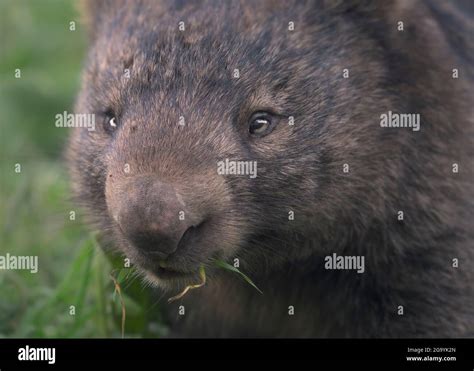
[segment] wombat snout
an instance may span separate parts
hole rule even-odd
[[[113,216],[125,238],[136,248],[146,255],[160,260],[165,259],[177,250],[180,242],[184,241],[184,236],[191,233],[196,233],[200,229],[193,227],[202,224],[202,220],[194,220],[191,212],[187,208],[182,198],[173,186],[155,179],[140,177],[141,178],[120,181],[119,185],[108,187],[108,203],[109,211]]]

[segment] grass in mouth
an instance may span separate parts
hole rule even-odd
[[[122,293],[121,286],[119,282],[119,278],[120,272],[118,274],[116,270],[113,270],[110,274],[110,278],[112,279],[114,286],[114,295],[117,294],[119,298],[120,302],[121,310],[121,330],[122,338],[124,338],[125,332],[126,311],[124,297],[123,299]],[[168,299],[168,303],[170,303],[180,299],[186,295],[190,290],[195,289],[202,287],[206,284],[206,273],[204,265],[201,265],[199,269],[199,274],[201,281],[199,283],[186,286],[183,291],[176,295]],[[239,275],[250,285],[254,288],[260,293],[263,294],[262,292],[254,283],[250,278],[235,267],[221,260],[214,260],[213,265],[218,268],[233,272]]]
[[[221,260],[214,260],[213,262],[216,267],[236,273],[240,275],[243,279],[260,293],[263,294],[263,293],[254,283],[250,278],[235,267]],[[190,291],[190,290],[202,287],[206,284],[206,274],[204,265],[201,265],[199,269],[199,274],[201,279],[201,283],[186,286],[183,291],[179,293],[179,294],[168,299],[168,304],[176,300],[180,299]]]
[[[189,290],[199,288],[205,285],[206,281],[206,274],[205,269],[203,265],[201,265],[199,271],[200,279],[201,277],[201,282],[197,284],[191,285],[186,286],[184,290],[180,293],[179,294],[168,299],[168,303],[170,303],[183,297]]]

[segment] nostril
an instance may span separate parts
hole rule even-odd
[[[179,242],[177,248],[183,248],[186,244],[190,243],[193,239],[197,238],[202,232],[206,223],[206,220],[203,221],[195,225],[193,225],[186,229]]]

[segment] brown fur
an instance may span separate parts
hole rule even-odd
[[[170,257],[167,266],[192,273],[202,264],[208,265],[209,285],[185,297],[186,316],[178,317],[176,305],[171,307],[172,328],[182,336],[270,336],[327,337],[472,336],[474,329],[473,202],[472,135],[473,121],[473,45],[467,36],[473,28],[461,10],[467,3],[448,6],[435,1],[347,2],[311,1],[174,2],[136,1],[86,2],[91,40],[77,112],[103,113],[113,109],[121,125],[112,137],[101,128],[92,133],[78,128],[70,140],[69,155],[73,183],[78,197],[112,246],[132,259],[141,270],[153,270],[154,265],[119,230],[113,216],[119,205],[142,201],[143,207],[154,200],[144,198],[138,185],[153,178],[171,184],[197,218],[210,218],[198,237]],[[272,133],[259,139],[247,136],[248,116],[258,110],[270,110],[286,118],[295,116],[294,127],[282,120]],[[216,162],[225,158],[258,160],[258,178],[220,176],[216,172]],[[324,270],[324,256],[333,253],[366,256],[366,273]],[[240,259],[240,268],[252,277],[265,294],[261,296],[232,275],[211,268],[212,258]],[[380,128],[380,115],[388,111],[421,114],[421,130]],[[175,290],[197,278],[160,282],[161,286]],[[123,68],[131,68],[131,79],[123,79]],[[452,79],[452,68],[459,68],[460,79]],[[397,210],[404,210],[405,221],[397,221]],[[351,71],[348,80],[341,77],[344,67]],[[405,31],[397,31],[397,21],[404,21]],[[452,163],[459,163],[460,173],[452,173]],[[288,210],[295,211],[295,221],[288,221]],[[240,71],[240,79],[231,78],[235,67]],[[180,20],[185,21],[186,31],[177,30]],[[185,116],[186,126],[178,126],[179,116]],[[459,268],[452,268],[452,258],[459,258]],[[295,306],[295,316],[288,316],[289,305]],[[398,305],[404,305],[404,316],[397,315]],[[288,31],[288,21],[295,22],[295,31]],[[123,173],[124,163],[130,164],[131,173]],[[350,166],[349,174],[341,171],[346,163]]]

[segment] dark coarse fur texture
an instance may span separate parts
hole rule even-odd
[[[467,2],[417,1],[246,1],[161,2],[151,1],[92,1],[82,3],[91,41],[76,112],[90,112],[105,120],[104,111],[114,112],[119,128],[109,135],[99,122],[95,132],[75,128],[68,150],[74,190],[93,221],[110,245],[131,259],[140,272],[153,271],[157,266],[128,240],[114,220],[114,213],[131,202],[145,207],[160,197],[151,187],[158,181],[171,185],[198,218],[209,220],[197,238],[168,257],[167,266],[192,274],[202,263],[208,267],[208,285],[190,293],[180,302],[166,306],[175,336],[330,337],[462,337],[474,335],[473,162],[473,83],[472,6]],[[257,138],[248,135],[248,119],[253,112],[264,110],[295,119],[293,127],[284,118],[268,136]],[[215,163],[226,158],[258,161],[257,178],[218,175]],[[380,115],[388,111],[421,114],[421,131],[380,127]],[[365,273],[324,269],[324,256],[331,254],[365,256]],[[230,273],[211,268],[211,259],[240,259],[240,267],[263,290],[263,296]],[[163,280],[143,274],[171,294],[198,278]],[[146,223],[138,209],[135,223]],[[177,316],[181,303],[186,309],[185,316]],[[452,79],[453,68],[459,69],[459,79]],[[398,210],[404,211],[404,221],[397,220]],[[398,20],[404,23],[404,31],[397,31]],[[345,67],[350,71],[350,78],[342,78]],[[288,315],[288,306],[294,306],[295,315]],[[185,118],[186,126],[178,125],[180,116]],[[459,173],[452,172],[454,162],[459,165]],[[130,173],[122,171],[125,163],[130,165]],[[124,69],[130,69],[130,78],[124,78]],[[237,67],[241,78],[231,77]],[[348,163],[350,171],[344,174],[343,165]],[[453,259],[459,259],[459,267],[453,267]],[[296,30],[287,30],[292,20]],[[177,28],[182,20],[186,30]],[[294,210],[294,221],[287,217]]]

